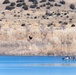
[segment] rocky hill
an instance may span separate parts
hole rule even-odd
[[[76,0],[0,0],[0,54],[3,55],[76,55]]]

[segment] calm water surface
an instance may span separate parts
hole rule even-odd
[[[50,56],[0,56],[0,75],[76,75],[76,61],[70,60],[71,61],[63,60],[61,59],[64,57],[56,56],[58,57]]]

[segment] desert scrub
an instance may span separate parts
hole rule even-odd
[[[11,6],[15,6],[15,2],[13,2],[9,5]]]
[[[47,1],[54,2],[55,2],[55,0],[49,0]]]
[[[7,4],[11,2],[8,0],[4,0],[3,4]]]
[[[47,1],[45,0],[41,0],[40,3],[45,2]]]
[[[74,4],[70,4],[70,8],[73,9],[75,9],[75,5]]]
[[[75,24],[72,24],[71,27],[75,27]]]
[[[36,8],[38,6],[36,5],[30,5],[30,8]]]
[[[28,5],[23,5],[23,7],[21,7],[25,10],[28,10]]]
[[[62,4],[65,4],[65,1],[63,0],[58,3]]]
[[[24,0],[18,0],[15,2],[24,2]]]
[[[22,7],[23,4],[21,3],[19,3],[15,6],[20,7]]]
[[[15,8],[16,7],[10,6],[6,6],[5,10],[11,10]]]

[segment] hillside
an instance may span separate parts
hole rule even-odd
[[[56,55],[76,55],[76,0],[0,0],[0,54],[3,55]]]

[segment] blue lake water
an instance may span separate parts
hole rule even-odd
[[[68,60],[70,61],[66,60],[62,60],[63,57],[57,56],[58,57],[52,56],[0,56],[0,75],[76,75],[76,59],[75,61],[73,60]]]

